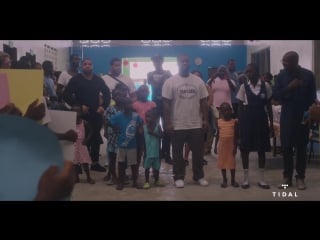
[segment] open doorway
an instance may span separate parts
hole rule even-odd
[[[252,63],[256,64],[259,70],[259,73],[262,74],[268,72],[270,72],[270,48],[265,48],[265,49],[255,52],[251,54],[251,63]]]
[[[151,86],[149,86],[146,81],[147,81],[147,73],[155,70],[155,69],[151,60],[150,57],[142,57],[138,58],[122,58],[122,74],[123,74],[130,77],[134,82],[136,89],[138,89],[141,85],[146,84],[148,85],[149,89],[150,93],[149,98],[150,101],[152,99],[152,95]],[[172,75],[178,74],[178,70],[177,61],[176,57],[164,57],[163,69],[168,70],[170,71]]]

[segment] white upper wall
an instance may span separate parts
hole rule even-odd
[[[57,66],[55,70],[59,70],[62,71],[66,69],[67,69],[69,60],[69,49],[72,45],[72,40],[10,40],[13,44],[13,46],[17,48],[17,55],[18,61],[21,56],[24,56],[28,51],[30,54],[30,49],[36,56],[36,61],[41,63],[45,60],[44,55],[44,46],[45,44],[57,49]],[[3,48],[3,44],[5,44],[9,45],[9,40],[4,40],[0,40],[0,49],[2,52]]]
[[[283,67],[281,63],[281,60],[284,54],[289,51],[296,51],[299,55],[299,65],[307,69],[314,71],[313,60],[313,40],[255,40],[253,41],[247,41],[247,58],[248,64],[251,60],[251,53],[261,50],[265,48],[270,47],[270,68],[271,74],[278,74]]]
[[[303,67],[314,71],[313,60],[313,40],[260,40],[248,41],[248,40],[243,43],[248,45],[247,55],[248,63],[250,62],[251,58],[251,53],[261,50],[265,48],[270,47],[270,69],[272,74],[278,74],[282,66],[280,61],[283,55],[288,51],[297,51],[300,57],[299,64]],[[45,60],[44,57],[44,45],[46,44],[58,50],[57,70],[63,71],[68,67],[69,49],[72,45],[73,40],[10,40],[13,42],[13,46],[17,48],[18,55],[18,59],[25,54],[31,50],[33,51],[37,58],[36,60],[41,63]],[[9,44],[9,40],[0,40],[0,50],[3,50],[3,44]]]

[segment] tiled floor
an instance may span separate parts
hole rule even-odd
[[[258,179],[257,154],[252,152],[250,163],[250,170],[249,175],[251,187],[246,190],[229,186],[224,189],[220,187],[222,177],[220,171],[216,166],[216,157],[211,155],[204,156],[208,161],[208,165],[204,166],[205,176],[209,182],[209,186],[205,187],[201,187],[192,181],[192,175],[191,166],[187,166],[187,173],[185,181],[185,187],[181,189],[177,189],[173,184],[172,173],[172,166],[163,162],[161,167],[160,178],[167,185],[164,187],[153,187],[147,190],[143,189],[134,189],[129,185],[121,191],[116,190],[114,186],[108,186],[103,180],[105,173],[92,172],[92,176],[96,180],[96,184],[92,185],[86,183],[84,173],[79,177],[83,180],[80,183],[76,184],[72,195],[72,201],[177,201],[244,201],[281,201],[285,200],[296,201],[320,201],[320,161],[319,157],[314,158],[307,167],[306,178],[307,189],[303,191],[295,189],[295,181],[293,187],[285,190],[278,190],[277,185],[282,181],[282,159],[279,155],[274,159],[271,153],[267,155],[267,159],[265,175],[265,179],[272,187],[268,190],[261,189],[257,185]],[[239,183],[241,183],[243,176],[241,161],[239,151],[237,157],[237,167],[236,178]],[[144,170],[140,168],[139,183],[144,184]],[[105,159],[101,159],[101,163],[105,164]]]

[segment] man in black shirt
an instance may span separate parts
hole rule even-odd
[[[275,81],[275,84],[272,97],[282,105],[280,123],[280,137],[284,163],[283,168],[283,173],[284,181],[278,187],[282,189],[292,186],[293,170],[294,166],[293,153],[293,148],[296,148],[296,187],[300,190],[307,189],[304,181],[305,177],[307,157],[306,155],[309,136],[309,126],[304,123],[306,115],[310,106],[316,101],[316,87],[314,74],[310,71],[298,65],[299,61],[299,54],[291,50],[284,55],[282,61],[283,67]]]
[[[102,127],[103,120],[103,116],[105,109],[109,106],[110,100],[110,91],[103,80],[92,72],[93,68],[92,61],[89,59],[84,59],[82,63],[82,73],[78,74],[71,78],[69,82],[64,91],[63,96],[64,101],[71,106],[80,106],[82,111],[84,120],[88,121],[90,127],[92,131],[92,135],[88,142],[87,146],[92,160],[91,170],[104,172],[107,170],[99,164],[99,160],[100,144],[102,144],[102,140],[100,132]],[[99,100],[101,93],[102,95],[102,104]]]

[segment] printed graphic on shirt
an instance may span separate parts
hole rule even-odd
[[[184,99],[190,99],[194,98],[197,94],[197,90],[196,86],[189,84],[184,84],[177,87],[177,89],[179,98]]]
[[[159,85],[161,84],[163,76],[165,75],[163,74],[158,74],[154,73],[153,76],[153,82],[154,82]]]
[[[135,136],[137,123],[136,119],[132,119],[129,123],[126,129],[126,137],[124,141],[121,145],[123,147],[127,147],[129,143]]]

